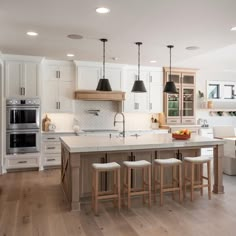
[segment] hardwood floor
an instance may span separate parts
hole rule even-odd
[[[111,202],[106,202],[99,205],[99,216],[95,216],[91,210],[90,204],[83,204],[81,212],[69,212],[68,207],[60,186],[60,170],[48,170],[43,172],[32,171],[28,172],[9,173],[0,177],[0,236],[29,236],[33,235],[38,236],[76,236],[80,235],[95,236],[105,235],[114,236],[120,235],[135,236],[139,235],[172,236],[184,235],[191,236],[220,236],[225,235],[230,236],[236,235],[236,177],[224,176],[225,194],[219,195],[212,194],[212,200],[208,200],[206,190],[202,198],[196,191],[194,202],[190,202],[189,197],[181,204],[167,196],[164,197],[164,206],[160,208],[159,204],[152,204],[151,209],[142,205],[141,199],[132,199],[131,206],[131,210],[122,209],[120,213],[115,210]]]

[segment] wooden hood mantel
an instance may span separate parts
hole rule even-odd
[[[76,91],[75,92],[75,99],[82,100],[99,101],[121,101],[125,100],[125,92],[119,91],[104,91],[86,90],[78,90]]]

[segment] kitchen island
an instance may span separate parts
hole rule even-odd
[[[213,139],[197,135],[193,135],[189,140],[173,140],[171,134],[146,134],[148,135],[124,137],[89,137],[87,136],[83,137],[79,136],[69,137],[61,137],[61,149],[62,147],[61,158],[61,181],[62,187],[72,210],[80,210],[80,202],[82,197],[88,195],[91,191],[91,164],[94,162],[99,162],[103,163],[113,161],[121,163],[125,160],[132,160],[145,159],[151,161],[155,158],[165,158],[176,157],[181,159],[187,156],[196,156],[200,155],[200,148],[209,147],[214,147],[214,179],[213,192],[217,194],[224,192],[222,166],[223,150],[224,140]],[[109,186],[109,179],[108,177],[103,186],[106,190]]]

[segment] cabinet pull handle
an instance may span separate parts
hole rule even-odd
[[[56,71],[56,78],[60,78],[58,76],[58,71]]]
[[[23,86],[23,95],[25,95],[25,88]]]
[[[149,81],[150,82],[152,82],[152,76],[150,74]]]
[[[46,138],[49,140],[54,140],[57,139],[53,137],[49,138],[51,137]]]
[[[49,158],[51,159],[47,159],[47,161],[55,161],[57,159],[53,158]]]
[[[58,71],[59,75],[59,79],[60,77],[60,71]]]
[[[22,164],[27,163],[27,161],[19,161],[16,163]]]
[[[48,147],[46,148],[51,150],[57,148],[55,147]]]
[[[137,110],[139,109],[139,103],[134,103],[134,109]]]
[[[20,95],[22,95],[22,87],[20,87]]]
[[[152,103],[149,104],[149,109],[152,110]]]
[[[59,110],[60,108],[60,102],[58,102],[59,106]]]

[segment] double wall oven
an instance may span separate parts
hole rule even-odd
[[[7,129],[6,136],[6,143],[7,147],[6,148],[7,154],[28,153],[39,152],[40,148],[40,98],[28,98],[24,99],[12,98],[6,100],[6,125]]]

